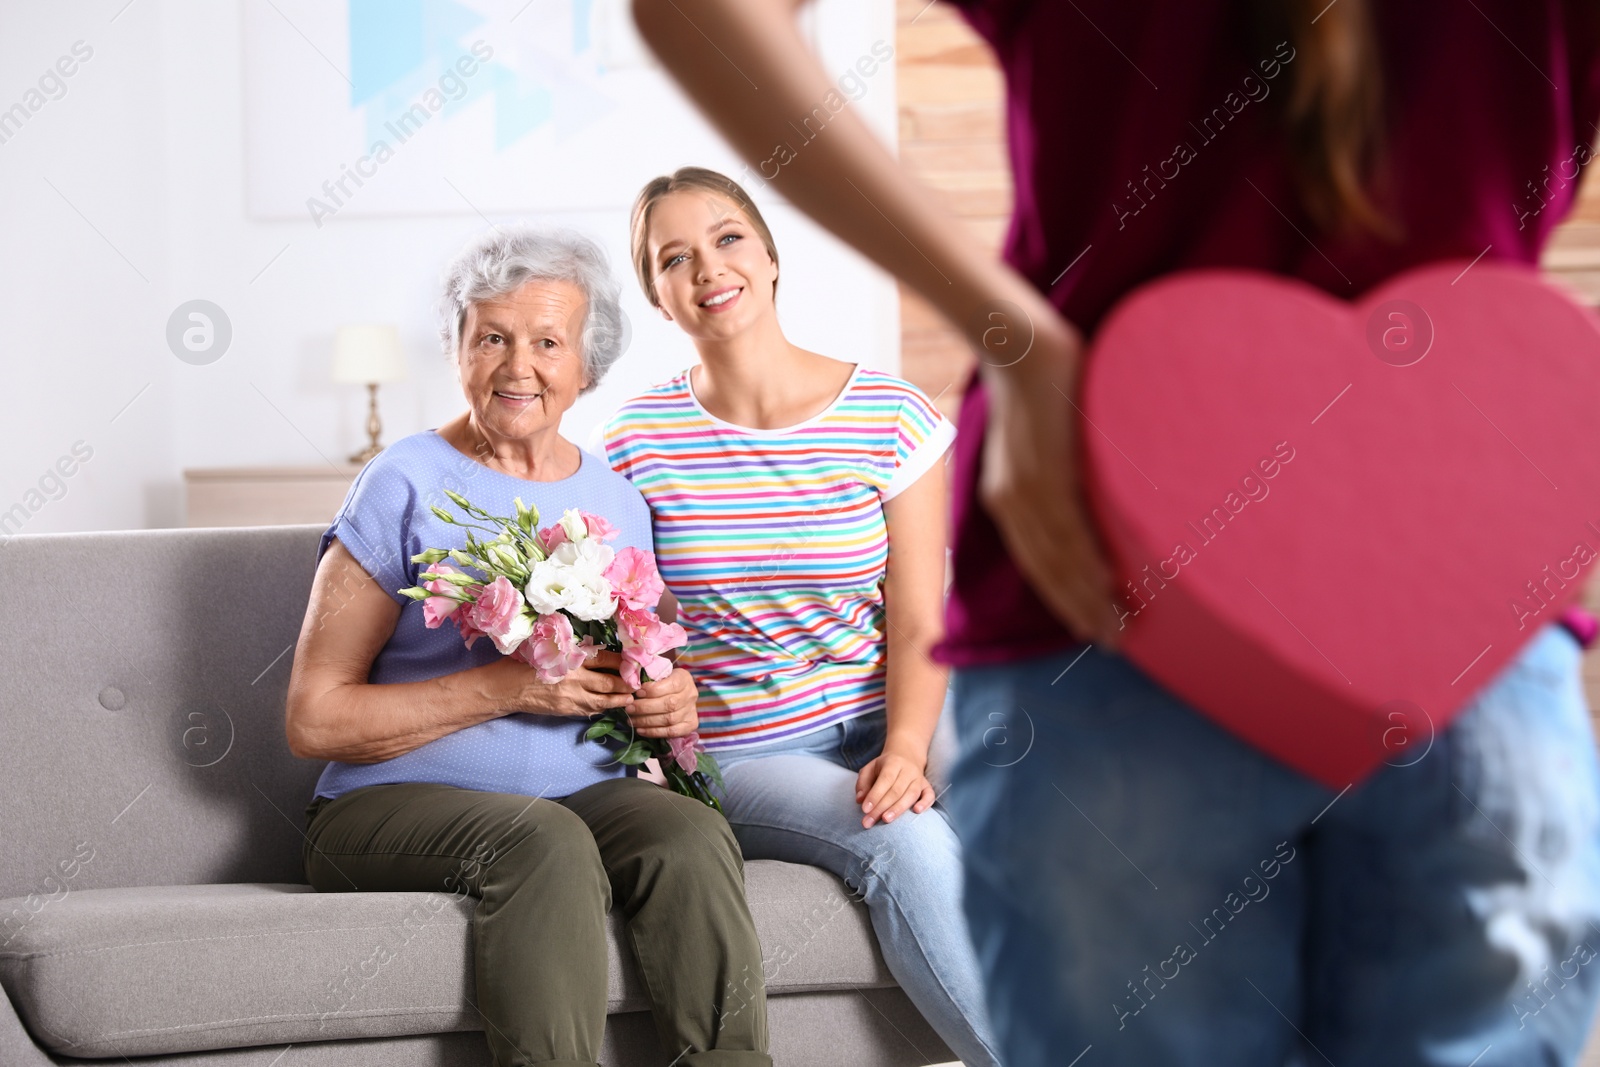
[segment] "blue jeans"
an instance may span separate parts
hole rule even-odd
[[[788,739],[715,751],[726,781],[725,813],[747,859],[774,859],[818,866],[836,874],[865,901],[889,971],[933,1028],[968,1067],[998,1067],[997,1048],[987,1021],[980,972],[962,910],[962,859],[960,845],[940,802],[921,813],[906,812],[891,822],[861,827],[862,812],[854,800],[857,771],[883,750],[886,716],[880,711]]]
[[[1385,768],[1340,794],[1268,759],[1196,713],[1120,656],[1087,646],[1010,665],[958,670],[954,684],[960,751],[947,801],[967,853],[966,906],[1003,1058],[1010,1067],[1106,1066],[1284,1067],[1285,1063],[1447,1067],[1575,1064],[1600,986],[1600,777],[1579,675],[1580,647],[1565,629],[1549,624],[1441,731],[1421,725]]]

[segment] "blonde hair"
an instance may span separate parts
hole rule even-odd
[[[647,245],[646,237],[654,207],[663,197],[676,192],[697,189],[710,192],[732,201],[743,213],[760,238],[776,267],[780,261],[772,235],[761,213],[742,186],[724,174],[705,168],[690,166],[681,168],[671,174],[654,178],[643,187],[635,201],[631,216],[631,254],[637,278],[648,301],[655,307],[660,306],[654,287],[654,272]],[[774,298],[778,281],[774,278]]]

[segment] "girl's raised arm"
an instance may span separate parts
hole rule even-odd
[[[964,228],[915,183],[848,106],[832,115],[821,135],[777,155],[782,164],[772,181],[791,201],[843,240],[922,295],[964,334],[977,352],[990,406],[979,494],[1019,567],[1046,604],[1077,633],[1114,645],[1119,622],[1110,595],[1111,578],[1081,500],[1077,458],[1075,394],[1081,346],[1077,333],[1025,278],[977,250]],[[830,114],[839,92],[796,28],[795,13],[801,0],[632,0],[638,30],[663,64],[735,148],[752,164],[773,158],[775,146],[788,144],[796,125],[820,107]],[[1026,358],[1012,354],[1025,344]]]

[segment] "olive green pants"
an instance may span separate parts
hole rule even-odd
[[[473,926],[478,1007],[496,1067],[593,1067],[599,1054],[607,1007],[606,914],[617,901],[666,1053],[685,1067],[770,1067],[761,949],[745,899],[742,855],[722,814],[640,778],[608,779],[556,800],[422,783],[378,785],[312,801],[303,857],[309,883],[319,891],[430,891],[478,897]]]

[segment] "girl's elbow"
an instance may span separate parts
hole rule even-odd
[[[631,0],[631,14],[640,37],[653,46],[659,43],[664,24],[662,17],[668,5],[664,0]]]

